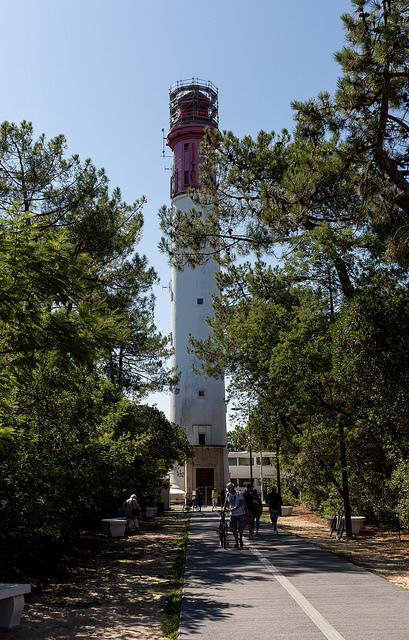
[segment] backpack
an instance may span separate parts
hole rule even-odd
[[[254,514],[262,513],[261,512],[259,498],[253,498],[252,501],[252,510]]]

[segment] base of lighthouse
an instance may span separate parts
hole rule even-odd
[[[227,455],[226,448],[221,446],[194,446],[194,457],[192,461],[187,463],[185,467],[185,486],[188,495],[191,495],[198,488],[201,492],[204,500],[204,504],[209,504],[211,499],[211,491],[215,488],[220,491],[225,486],[228,481],[228,467],[226,477]]]
[[[194,454],[192,459],[188,460],[184,467],[178,467],[173,469],[171,476],[170,498],[171,502],[184,502],[185,495],[190,498],[198,488],[203,496],[203,504],[211,504],[211,492],[215,488],[219,491],[226,486],[229,481],[228,459],[226,447],[217,445],[203,446],[193,446]]]

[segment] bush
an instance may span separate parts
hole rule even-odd
[[[401,462],[392,475],[390,483],[390,488],[395,497],[395,501],[390,510],[390,516],[392,517],[394,513],[398,513],[401,527],[405,529],[409,529],[409,462]]]

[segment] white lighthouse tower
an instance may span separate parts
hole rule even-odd
[[[205,319],[212,314],[212,294],[217,292],[215,277],[218,266],[214,261],[210,260],[195,268],[185,267],[182,272],[173,267],[170,289],[171,301],[171,327],[174,352],[172,364],[180,374],[179,392],[171,394],[170,420],[184,428],[194,449],[194,457],[182,468],[175,468],[171,475],[171,495],[182,492],[190,496],[198,487],[206,499],[210,500],[210,492],[215,486],[219,491],[228,481],[228,462],[226,442],[226,413],[224,380],[211,378],[195,374],[192,368],[196,358],[187,352],[189,335],[197,339],[207,338],[209,329]],[[170,88],[170,129],[166,140],[173,153],[173,173],[171,183],[172,208],[184,211],[192,210],[193,202],[187,195],[187,190],[191,187],[199,188],[200,143],[203,138],[205,127],[218,128],[218,91],[211,83],[195,79],[178,82]]]

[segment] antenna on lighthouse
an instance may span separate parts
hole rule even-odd
[[[163,128],[161,129],[162,135],[162,158],[168,157],[170,158],[174,157],[171,155],[166,155],[165,146],[166,141],[167,139],[165,135],[165,129]],[[170,170],[170,168],[168,167],[164,168]]]

